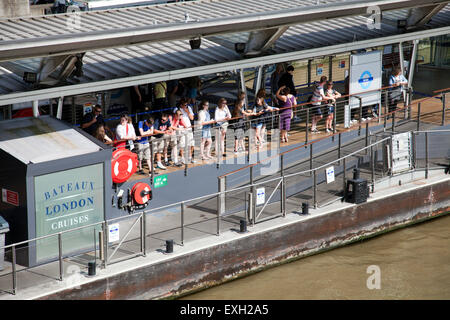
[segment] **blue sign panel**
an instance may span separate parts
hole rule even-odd
[[[369,88],[371,84],[374,79],[370,72],[368,71],[364,71],[361,75],[359,79],[358,78],[358,82],[363,89],[367,89]]]

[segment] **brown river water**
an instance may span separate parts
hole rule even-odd
[[[323,300],[334,299],[450,299],[450,213],[448,215],[394,231],[366,240],[304,258],[272,268],[183,297],[182,299],[201,300],[232,300],[237,299],[252,300],[319,299]]]

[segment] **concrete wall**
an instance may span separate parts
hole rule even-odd
[[[25,16],[29,16],[30,14],[30,8],[29,1],[27,0],[3,0],[1,1],[0,2],[0,19],[3,18],[8,18]]]
[[[404,226],[447,214],[450,209],[450,179],[405,192],[395,194],[386,198],[381,198],[362,204],[349,207],[327,214],[314,216],[309,219],[288,224],[264,232],[250,233],[245,237],[212,246],[205,249],[177,256],[163,262],[145,266],[83,285],[76,289],[70,289],[50,295],[42,299],[144,299],[167,298],[212,285],[287,261],[326,250]]]

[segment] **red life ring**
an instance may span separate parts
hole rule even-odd
[[[137,182],[133,187],[131,191],[132,197],[137,204],[145,204],[150,200],[152,199],[152,193],[151,188],[148,184],[141,182]]]
[[[112,155],[112,179],[114,183],[121,183],[126,181],[137,171],[138,163],[137,154],[134,153],[125,148],[121,148],[114,151]]]

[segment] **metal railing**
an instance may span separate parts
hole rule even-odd
[[[372,193],[376,182],[393,175],[391,162],[386,154],[388,150],[387,145],[393,136],[370,135],[365,126],[367,137],[355,151],[346,150],[344,145],[338,144],[335,158],[331,160],[323,160],[313,157],[296,166],[286,167],[285,157],[294,150],[305,147],[306,144],[279,154],[275,157],[268,157],[264,161],[269,162],[277,158],[280,162],[279,170],[268,178],[257,182],[253,171],[254,165],[250,165],[250,183],[245,185],[226,190],[227,175],[218,177],[218,192],[156,208],[133,213],[127,216],[103,221],[42,237],[0,247],[11,262],[11,272],[0,273],[0,279],[10,275],[12,287],[11,293],[16,294],[19,286],[18,275],[24,272],[44,268],[47,277],[63,281],[67,276],[64,271],[65,260],[78,259],[78,263],[85,264],[86,260],[76,253],[66,253],[70,241],[79,236],[79,232],[83,232],[84,238],[93,240],[86,240],[86,248],[92,248],[95,256],[87,258],[97,261],[97,248],[104,269],[110,264],[140,256],[145,256],[149,249],[148,239],[153,239],[150,244],[160,243],[162,239],[173,238],[175,233],[180,245],[184,245],[187,231],[219,236],[224,227],[229,230],[237,226],[236,218],[255,224],[281,216],[286,216],[287,212],[297,210],[300,202],[310,202],[315,209],[341,199],[345,196],[346,184],[349,170],[358,167],[369,182]],[[431,170],[447,168],[450,159],[449,136],[450,130],[423,131],[413,131],[413,166],[410,170],[423,170],[427,179]],[[31,268],[21,268],[24,251],[44,245],[51,246],[53,254],[43,262]],[[152,221],[153,215],[170,209],[173,214],[171,223],[172,227],[158,226]],[[120,238],[110,242],[109,236],[110,226],[119,222],[123,231]],[[335,179],[332,183],[326,183],[325,170],[333,166]],[[384,134],[395,134],[399,124],[393,121],[390,128],[384,126]],[[401,109],[392,112],[393,118],[407,108],[410,115],[411,104]],[[267,197],[259,198],[258,189],[263,188]],[[421,114],[419,109],[417,117],[419,124]],[[444,113],[448,110],[444,100]],[[197,225],[205,224],[202,230]],[[313,142],[308,142],[308,146],[314,146]],[[314,155],[311,147],[310,155]]]
[[[213,124],[211,137],[213,141],[211,149],[217,164],[218,169],[222,160],[222,153],[227,153],[227,158],[234,151],[236,134],[236,130],[238,126],[244,127],[245,136],[244,140],[246,156],[246,162],[251,163],[252,158],[251,154],[261,148],[255,148],[255,133],[253,129],[255,124],[262,121],[251,116],[229,118],[224,150],[218,150],[217,143],[221,130],[216,121]],[[361,97],[357,94],[349,95],[343,95],[338,101],[333,103],[334,110],[331,122],[331,130],[330,134],[336,134],[338,130],[337,126],[342,126],[344,123],[346,105],[351,97],[355,97],[360,100],[359,107],[351,110],[351,117],[354,121],[350,123],[350,127],[354,125],[357,117],[358,131],[360,136],[366,119],[376,113],[379,123],[388,109],[388,91],[393,87],[385,87],[379,90],[373,92],[380,91],[381,95],[381,105],[372,110],[363,106]],[[314,135],[309,129],[313,121],[317,120],[317,124],[321,127],[326,120],[327,116],[326,112],[327,106],[322,105],[323,113],[323,117],[319,119],[314,119],[314,112],[315,108],[311,108],[308,102],[297,104],[293,109],[293,118],[291,124],[290,134],[294,135],[298,133],[304,134],[304,141],[306,145],[313,139]],[[282,108],[277,111],[270,112],[265,114],[263,122],[267,130],[263,133],[262,140],[267,142],[268,147],[273,140],[279,145],[273,137],[278,135],[278,131],[272,134],[271,129],[279,130],[280,118],[280,112],[287,108]],[[197,147],[201,144],[202,130],[200,124],[196,123],[192,126],[193,130],[193,138]],[[155,153],[155,144],[158,144],[160,140],[168,138],[155,138],[155,134],[141,136],[147,137],[154,142],[149,145],[152,150],[152,160]],[[197,162],[203,160],[199,157],[198,148],[194,148],[193,157]],[[189,162],[187,158],[184,167],[185,175],[188,175]],[[167,157],[174,163],[173,153]],[[171,148],[177,148],[177,143],[171,143]],[[112,143],[125,142],[125,140],[116,140]],[[339,128],[339,132],[345,132],[346,128]],[[181,130],[176,132],[180,135],[186,134]],[[188,148],[185,148],[185,154],[189,153]],[[410,102],[406,99],[405,105]],[[153,166],[150,172],[154,172]],[[409,100],[411,95],[407,95]],[[152,182],[154,177],[152,174]]]

